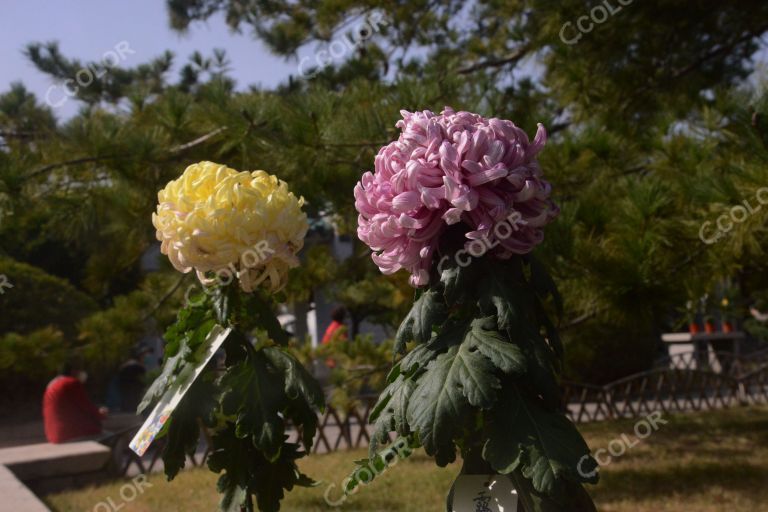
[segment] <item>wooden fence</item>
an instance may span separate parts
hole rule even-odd
[[[564,412],[576,423],[641,417],[657,411],[665,413],[712,410],[740,405],[768,404],[768,349],[739,357],[729,353],[685,353],[659,360],[651,370],[627,377],[603,386],[568,382],[562,383]],[[368,420],[377,395],[366,395],[359,397],[357,406],[341,412],[330,405],[319,419],[318,432],[313,449],[314,454],[366,447],[369,443],[371,429]],[[124,475],[130,472],[150,472],[155,469],[162,451],[164,440],[160,438],[141,459],[125,448],[124,466],[119,471]],[[194,466],[203,465],[209,453],[210,439],[203,428],[203,441],[195,454],[189,456],[189,462]],[[292,431],[289,440],[297,442],[299,433]],[[125,431],[125,438],[130,439],[135,431]]]

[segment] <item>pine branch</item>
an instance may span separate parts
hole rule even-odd
[[[740,37],[732,41],[728,44],[720,45],[716,45],[703,55],[685,67],[673,71],[671,75],[662,80],[658,80],[639,89],[634,96],[640,95],[666,84],[671,81],[676,80],[686,75],[699,68],[708,61],[721,55],[733,51],[737,46],[742,44],[761,35],[768,30],[768,23],[754,30],[748,31]]]
[[[37,132],[27,131],[0,131],[0,137],[9,138],[31,138],[36,136]]]
[[[123,153],[124,154],[115,154],[80,158],[49,164],[38,169],[25,176],[24,181],[29,179],[56,169],[58,168],[119,158],[126,158],[131,155]],[[216,135],[226,130],[228,126],[222,126],[210,132],[187,143],[175,146],[166,151],[170,154],[177,154],[185,151],[205,142]]]
[[[224,131],[227,130],[227,126],[222,126],[210,132],[187,143],[173,147],[168,152],[175,153],[179,153],[198,145],[202,143]]]
[[[501,67],[506,65],[515,63],[524,57],[529,52],[529,45],[524,45],[519,47],[509,54],[500,58],[493,58],[484,60],[457,70],[458,74],[468,74],[483,69],[491,67]]]
[[[24,177],[25,180],[61,167],[101,161],[120,157],[126,155],[107,155],[103,156],[87,157],[49,164],[35,171]]]

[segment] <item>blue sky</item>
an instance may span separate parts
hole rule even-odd
[[[21,81],[42,101],[54,82],[34,67],[21,52],[27,43],[57,40],[64,55],[85,62],[98,60],[124,40],[135,53],[127,54],[120,65],[131,67],[150,60],[168,49],[176,55],[172,77],[193,51],[199,50],[208,57],[214,48],[224,48],[231,62],[232,73],[240,91],[253,83],[270,88],[292,75],[299,75],[299,59],[288,60],[272,55],[261,42],[254,39],[248,33],[238,34],[232,33],[225,24],[222,16],[218,16],[205,23],[194,24],[187,34],[179,34],[169,29],[164,0],[0,0],[0,92],[6,92],[13,81]],[[76,113],[78,102],[67,101],[53,111],[58,117],[66,119]],[[768,51],[764,49],[755,56],[762,63],[752,78],[757,81],[767,76]],[[315,47],[303,47],[299,57],[310,57],[309,63],[316,59]],[[525,62],[522,74],[536,76],[538,72],[534,62]],[[51,95],[55,102],[64,96],[59,93]]]
[[[195,49],[207,56],[216,48],[225,48],[231,62],[232,74],[241,90],[252,83],[270,87],[297,73],[298,60],[287,61],[269,53],[262,43],[252,38],[248,33],[232,34],[221,17],[193,26],[187,34],[181,35],[169,29],[164,0],[0,0],[0,92],[6,92],[13,81],[21,81],[41,100],[54,82],[35,68],[21,52],[27,43],[59,40],[61,51],[65,56],[87,62],[99,60],[118,43],[125,40],[134,54],[125,54],[124,66],[131,67],[154,58],[167,49],[175,54],[176,71]],[[57,116],[67,118],[76,112],[78,102],[68,101],[55,111]]]

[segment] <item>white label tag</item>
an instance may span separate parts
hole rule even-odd
[[[202,354],[196,366],[187,368],[179,374],[173,387],[167,390],[130,443],[129,447],[140,456],[144,454],[166,422],[192,384],[199,376],[214,354],[220,347],[231,331],[231,328],[224,328],[219,325],[214,325],[200,349]]]
[[[518,496],[509,478],[502,475],[460,475],[455,482],[453,500],[453,512],[517,512],[518,502]]]

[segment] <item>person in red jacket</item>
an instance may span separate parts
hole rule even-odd
[[[346,327],[344,323],[346,315],[346,310],[342,307],[337,307],[332,310],[331,317],[332,321],[327,328],[321,341],[321,344],[325,345],[337,340],[347,340]],[[336,360],[332,357],[328,356],[326,359],[325,363],[327,367],[332,369],[336,367]]]
[[[327,344],[335,340],[346,340],[347,338],[346,329],[344,323],[346,312],[343,307],[337,307],[332,311],[331,316],[332,321],[328,326],[321,341],[322,344]]]
[[[96,407],[89,398],[83,384],[87,376],[84,371],[77,371],[74,364],[68,363],[63,368],[61,374],[56,377],[48,384],[43,397],[43,414],[45,434],[49,443],[59,443],[87,438],[96,438],[102,434],[102,420],[106,415],[106,409]]]

